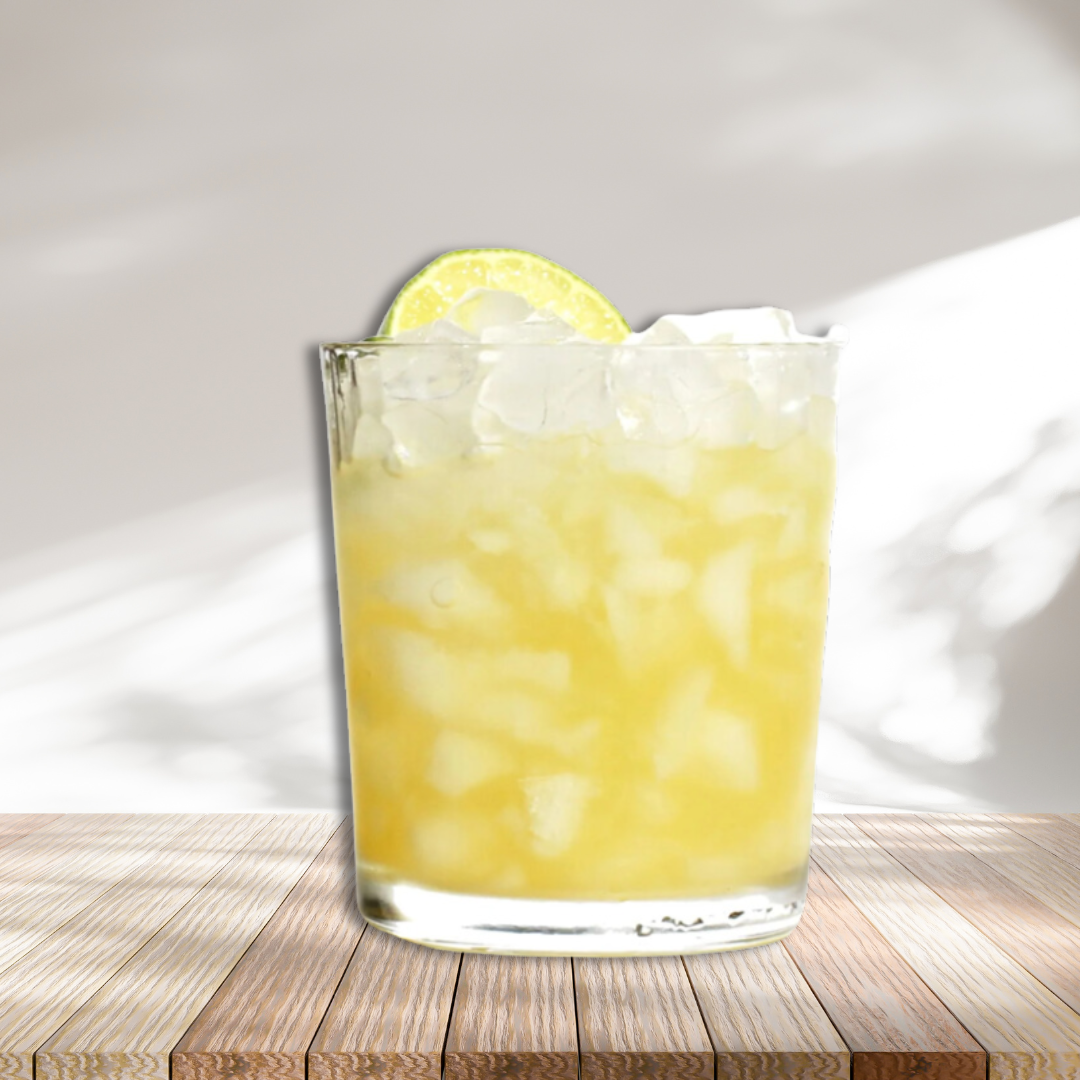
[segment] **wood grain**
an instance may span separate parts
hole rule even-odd
[[[629,1077],[656,1077],[662,1080],[711,1080],[714,1074],[714,1052],[685,969],[677,956],[625,959],[591,958],[574,960],[581,1071],[582,1080],[622,1080]]]
[[[35,1080],[169,1080],[169,1053],[341,822],[340,814],[296,814],[276,817],[198,892],[197,896],[161,928],[35,1055]]]
[[[842,817],[827,816],[816,819],[814,855],[817,861],[989,1053],[988,1073],[991,1080],[1039,1080],[1080,1075],[1080,1017],[1002,950],[855,825]]]
[[[270,821],[265,814],[229,815],[197,815],[192,826],[168,841],[154,857],[118,883],[0,975],[0,1079],[5,1080],[33,1080],[33,1052],[72,1015],[178,911],[195,896],[208,880]]]
[[[0,814],[0,849],[43,826],[59,818],[59,814],[9,814]]]
[[[992,820],[1000,823],[1031,840],[1075,868],[1080,868],[1080,825],[1075,824],[1066,816],[1046,814],[991,814]]]
[[[1080,822],[1073,820],[1078,815],[1065,815],[1025,813],[1021,814],[1000,814],[990,815],[992,819],[1023,835],[1070,864],[1073,868],[1080,868]]]
[[[1080,928],[1062,917],[928,823],[910,816],[853,817],[860,827],[958,911],[1079,1014],[1080,1003]]]
[[[811,861],[807,905],[798,927],[783,943],[852,1052],[852,1080],[898,1080],[916,1075],[925,1080],[981,1080],[986,1074],[986,1053],[864,915],[815,862]]]
[[[72,814],[60,816],[53,821],[12,841],[0,849],[0,902],[36,878],[56,867],[62,867],[66,860],[76,856],[87,844],[96,842],[100,836],[119,826],[135,821],[135,816],[128,814]]]
[[[739,1080],[847,1080],[851,1068],[847,1048],[788,953],[779,943],[743,951],[685,957],[684,962],[716,1054],[716,1076]]]
[[[783,943],[738,953],[647,959],[522,959],[436,952],[363,928],[351,896],[352,862],[347,830],[334,815],[0,815],[0,964],[0,1080],[170,1080],[241,1080],[441,1080],[489,1080],[504,1076],[565,1080],[598,1080],[646,1076],[695,1080],[754,1077],[840,1080],[849,1050],[853,1080],[977,1080],[1023,1080],[1080,1075],[1080,819],[1050,815],[876,815],[824,818],[819,827],[807,910],[800,928]]]
[[[4,923],[0,926],[0,971],[11,965],[131,872],[152,858],[162,846],[197,820],[197,815],[178,814],[132,815],[101,832],[82,834],[81,844],[67,851],[62,861],[56,862],[10,892],[3,900]],[[27,837],[28,842],[45,831],[39,830]],[[17,845],[5,849],[11,853]]]
[[[527,958],[467,954],[463,957],[445,1049],[445,1080],[489,1080],[496,1077],[512,1076],[540,1080],[576,1080],[578,1069],[577,1039],[572,966],[568,958]]]
[[[442,1055],[461,958],[460,954],[429,949],[406,942],[369,927],[365,931],[308,1053],[308,1080],[352,1080],[376,1078],[387,1080],[440,1080]]]
[[[364,928],[355,902],[351,828],[346,821],[337,830],[172,1052],[172,1080],[222,1080],[226,1077],[244,1077],[250,1080],[305,1080],[305,1053],[317,1030]]]
[[[919,817],[977,858],[1074,925],[1080,926],[1080,873],[1069,863],[991,815],[954,815],[926,814]]]

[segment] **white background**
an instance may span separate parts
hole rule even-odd
[[[807,330],[836,319],[852,326],[842,405],[841,478],[820,777],[821,805],[1080,807],[1074,639],[1080,624],[1076,498],[1080,360],[1071,313],[1079,280],[1080,78],[1080,15],[1066,0],[764,0],[613,4],[263,2],[69,5],[45,0],[0,10],[0,209],[0,732],[6,779],[0,809],[323,807],[343,800],[342,725],[328,589],[324,446],[313,344],[370,331],[401,281],[438,251],[491,244],[536,249],[593,280],[639,328],[660,313],[768,302],[797,310]]]

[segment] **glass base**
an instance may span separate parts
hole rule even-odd
[[[739,949],[766,944],[787,936],[796,926],[803,910],[806,889],[805,878],[799,883],[725,896],[687,899],[604,902],[518,899],[444,892],[406,883],[389,884],[360,878],[358,891],[361,912],[373,926],[403,939],[439,949],[510,955],[559,956],[609,956],[678,955]]]

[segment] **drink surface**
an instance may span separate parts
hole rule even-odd
[[[827,588],[827,549],[835,467],[831,445],[804,430],[779,446],[652,446],[574,434],[521,442],[487,455],[457,457],[392,474],[379,460],[341,460],[334,474],[335,517],[358,848],[365,877],[488,896],[590,900],[703,897],[797,883],[805,873]]]

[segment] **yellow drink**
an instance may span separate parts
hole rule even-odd
[[[522,439],[391,468],[383,455],[339,456],[332,481],[361,892],[383,895],[398,886],[485,898],[612,903],[722,897],[723,919],[737,920],[746,906],[726,898],[754,895],[760,911],[779,912],[766,898],[784,895],[785,934],[796,920],[806,876],[816,727],[827,593],[827,547],[833,495],[832,402],[821,396],[803,401],[801,420],[781,439],[710,445],[691,439],[667,447],[636,442],[617,428]],[[365,913],[407,937],[378,900]],[[416,940],[476,943],[417,931]],[[689,951],[682,941],[662,951]]]
[[[826,598],[826,550],[833,487],[829,452],[803,435],[779,450],[748,448],[683,451],[686,491],[675,494],[650,477],[611,468],[611,449],[577,437],[508,450],[493,460],[461,461],[396,478],[377,465],[358,463],[342,469],[335,481],[339,573],[350,710],[358,841],[371,873],[453,891],[509,896],[597,899],[707,895],[792,879],[805,865]]]

